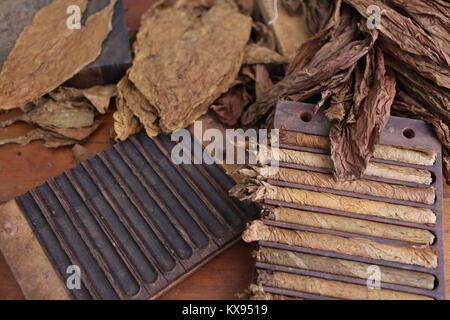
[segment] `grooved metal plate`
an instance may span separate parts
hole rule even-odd
[[[371,159],[370,161],[426,170],[430,172],[434,180],[430,186],[370,176],[363,176],[364,179],[392,184],[403,185],[421,188],[434,187],[436,191],[436,199],[434,204],[429,205],[406,201],[368,195],[313,186],[289,183],[284,181],[267,180],[272,185],[319,192],[323,192],[350,197],[430,209],[436,214],[436,224],[432,226],[342,211],[326,208],[301,205],[279,201],[265,200],[265,205],[272,207],[284,207],[357,219],[415,228],[431,231],[435,236],[435,242],[429,247],[437,249],[438,261],[438,268],[429,268],[378,259],[372,259],[326,251],[264,241],[259,241],[259,246],[292,251],[313,255],[359,262],[375,265],[420,272],[431,274],[435,277],[435,287],[430,290],[381,282],[381,288],[431,297],[437,299],[445,299],[443,228],[442,153],[441,145],[435,136],[431,127],[423,121],[396,117],[391,117],[382,135],[379,143],[385,145],[420,147],[437,152],[437,157],[433,166],[425,166],[380,159]],[[321,111],[314,113],[314,105],[294,102],[279,102],[275,117],[275,128],[283,130],[321,136],[328,136],[331,125]],[[296,224],[268,220],[263,217],[262,221],[267,225],[288,229],[318,233],[348,238],[363,238],[382,243],[400,246],[419,246],[417,244],[371,236],[364,236],[360,234],[304,226]],[[270,264],[257,262],[255,268],[273,271],[278,271],[366,286],[366,279],[338,275]],[[271,287],[264,287],[266,292],[308,299],[334,299],[336,298]],[[331,173],[331,170],[285,163],[279,163],[283,167],[314,172]],[[280,148],[323,154],[330,154],[326,151],[294,145],[280,144]],[[413,131],[413,137],[404,134],[405,130]]]
[[[18,198],[17,202],[28,220],[31,227],[64,283],[68,278],[67,268],[72,265],[80,267],[82,283],[80,290],[69,290],[75,299],[146,299],[158,296],[161,292],[216,254],[239,237],[247,222],[257,216],[256,208],[252,205],[228,197],[228,191],[235,183],[218,165],[173,164],[170,157],[174,143],[166,136],[151,139],[141,133],[85,162]]]

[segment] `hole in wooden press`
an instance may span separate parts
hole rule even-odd
[[[312,113],[308,112],[303,112],[305,113],[302,113],[300,117],[303,122],[311,122],[313,118],[313,117]]]
[[[407,139],[411,139],[415,137],[415,131],[411,129],[405,129],[403,132],[404,137],[409,138]]]

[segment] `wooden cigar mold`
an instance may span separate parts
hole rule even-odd
[[[171,160],[171,152],[175,144],[167,135],[150,140],[145,133],[140,133],[100,154],[31,191],[0,207],[0,223],[10,221],[20,226],[14,236],[0,232],[0,247],[26,297],[30,299],[148,299],[157,297],[234,243],[238,240],[248,221],[256,218],[257,210],[253,204],[239,201],[230,197],[228,191],[236,182],[217,165],[174,164]],[[65,285],[69,275],[66,270],[73,265],[79,266],[81,271],[81,286],[79,290],[67,290]],[[33,246],[28,256],[23,256]],[[199,144],[193,137],[192,144]]]
[[[436,191],[436,199],[434,204],[429,205],[400,200],[394,200],[387,198],[296,184],[281,181],[267,180],[271,185],[323,192],[352,197],[430,209],[436,214],[436,224],[431,226],[334,210],[269,200],[264,201],[265,206],[286,207],[302,210],[373,221],[428,230],[435,235],[435,242],[429,247],[437,249],[438,259],[438,267],[434,269],[419,266],[360,257],[264,241],[258,241],[259,246],[287,250],[309,254],[366,263],[372,265],[383,266],[431,274],[436,278],[434,288],[430,290],[381,282],[381,288],[407,293],[421,295],[437,299],[445,299],[444,259],[443,238],[443,216],[442,161],[441,146],[434,134],[431,127],[422,121],[396,117],[391,118],[378,144],[416,147],[420,147],[436,152],[437,156],[433,166],[415,165],[386,160],[372,159],[370,161],[427,170],[432,173],[433,180],[432,185],[428,186],[389,179],[365,176],[364,179],[379,181],[387,183],[423,188],[433,186]],[[319,136],[328,136],[331,124],[320,110],[314,115],[314,105],[292,102],[280,102],[277,107],[274,125],[277,129]],[[401,241],[395,241],[381,238],[304,226],[265,219],[262,211],[262,220],[266,225],[288,229],[306,231],[350,238],[364,238],[387,244],[402,245],[418,245]],[[366,286],[366,279],[357,278],[276,265],[257,262],[256,269],[284,272]],[[264,291],[268,293],[308,299],[335,299],[330,297],[270,287],[263,286]],[[280,143],[280,148],[317,153],[327,153],[327,151]],[[329,170],[284,163],[280,163],[280,167],[284,167],[317,172],[330,173]]]

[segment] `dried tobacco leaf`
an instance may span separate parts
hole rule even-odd
[[[128,78],[128,73],[117,85],[118,90],[117,105],[118,110],[114,116],[115,120],[119,122],[115,126],[118,140],[121,141],[125,140],[131,135],[139,131],[141,127],[138,123],[141,123],[150,137],[157,136],[160,132],[160,130],[156,123],[157,119],[157,111],[148,101],[136,88],[132,82]]]
[[[39,128],[34,129],[27,134],[23,136],[12,138],[0,139],[0,145],[11,144],[16,144],[25,145],[37,140],[44,140],[44,146],[48,148],[57,148],[72,145],[83,142],[100,126],[100,122],[96,122],[90,127],[85,128],[63,129],[53,129],[52,131]]]
[[[346,119],[342,120],[331,117],[331,120],[337,120],[331,129],[330,134],[332,158],[335,166],[335,175],[338,180],[348,180],[357,179],[362,176],[370,158],[389,119],[391,106],[394,100],[396,91],[396,82],[395,75],[389,70],[385,70],[384,58],[380,49],[376,48],[367,55],[365,69],[360,71],[356,70],[357,74],[353,99],[350,109],[345,110],[347,115]]]
[[[369,6],[374,5],[378,6],[382,12],[380,27],[381,38],[380,38],[383,51],[393,56],[404,65],[412,69],[424,77],[431,80],[437,85],[445,88],[450,89],[450,58],[440,45],[440,41],[437,41],[417,24],[394,9],[385,4],[380,0],[343,0],[347,3],[357,9],[361,16],[367,19],[370,15],[367,10]],[[427,12],[432,8],[427,5]]]
[[[36,107],[26,113],[0,123],[0,127],[5,127],[19,121],[28,123],[45,129],[58,128],[64,129],[73,128],[89,127],[93,125],[95,115],[89,104],[85,102],[62,101],[58,101],[42,98],[36,102]]]
[[[83,67],[94,61],[100,55],[102,44],[112,28],[111,20],[117,0],[111,0],[109,5],[104,9],[88,18],[86,24],[80,29],[69,29],[66,24],[67,20],[67,8],[71,5],[78,5],[84,14],[88,0],[56,0],[36,13],[31,25],[24,29],[4,65],[0,77],[0,110],[6,110],[21,107],[27,103],[38,99],[47,93],[53,90],[80,71]]]
[[[250,100],[250,97],[244,85],[241,81],[237,81],[237,83],[226,93],[219,98],[211,107],[215,112],[221,122],[229,126],[233,126],[236,125],[242,113],[244,106],[248,104]]]
[[[250,36],[251,18],[240,13],[235,3],[228,0],[218,0],[210,10],[199,16],[187,8],[183,7],[151,10],[143,16],[141,26],[134,49],[135,53],[135,59],[129,73],[129,78],[136,88],[158,112],[159,125],[164,134],[187,126],[207,111],[209,107],[220,95],[228,90],[236,78],[242,63],[245,46]]]
[[[324,91],[335,88],[342,84],[347,82],[357,62],[368,53],[377,38],[376,31],[363,30],[362,32],[357,28],[353,12],[347,7],[343,8],[342,14],[340,14],[340,1],[337,1],[334,15],[326,28],[301,47],[290,68],[291,73],[271,88],[256,102],[246,110],[241,119],[243,125],[253,125],[272,108],[276,105],[277,101],[284,96],[296,94],[295,99],[304,100],[317,95]]]
[[[243,64],[285,64],[289,63],[289,59],[279,54],[275,51],[268,48],[264,46],[251,43],[245,49],[245,53],[244,57]]]
[[[73,100],[83,98],[87,99],[95,108],[100,114],[105,114],[109,107],[110,103],[112,97],[116,96],[117,92],[116,85],[105,85],[101,86],[95,86],[90,88],[84,89],[71,88],[67,87],[62,87],[55,90],[49,93],[50,97],[56,101],[60,101]]]

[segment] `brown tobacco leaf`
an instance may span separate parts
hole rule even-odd
[[[0,77],[0,109],[7,110],[20,107],[31,101],[36,100],[57,87],[80,71],[83,67],[94,61],[101,53],[102,44],[112,28],[111,20],[117,0],[111,0],[109,5],[104,9],[88,18],[85,26],[80,29],[69,29],[66,24],[68,18],[67,9],[70,5],[78,5],[84,14],[88,0],[55,0],[36,14],[30,26],[24,29],[4,65]]]
[[[335,167],[335,175],[338,180],[348,180],[357,179],[361,177],[374,151],[375,146],[378,142],[381,135],[389,119],[391,106],[394,100],[396,91],[396,82],[395,75],[389,70],[385,69],[384,59],[383,54],[379,48],[376,48],[367,56],[365,69],[358,72],[359,68],[357,68],[356,79],[353,101],[350,106],[350,110],[346,110],[346,118],[342,120],[331,117],[331,120],[337,120],[330,131],[331,149],[332,157]],[[341,103],[339,107],[345,107]]]
[[[264,46],[251,43],[245,49],[244,61],[242,62],[245,64],[287,64],[289,61],[289,59],[279,54],[275,51],[268,48]]]
[[[302,100],[308,99],[319,94],[323,91],[329,90],[347,82],[357,61],[366,55],[373,45],[377,37],[377,32],[361,32],[357,27],[353,12],[348,7],[344,7],[340,16],[340,1],[337,1],[335,12],[328,26],[300,48],[296,57],[290,68],[291,73],[278,83],[269,89],[265,94],[246,110],[241,119],[243,125],[253,125],[274,106],[280,98],[291,95],[295,95],[295,99]]]
[[[441,42],[440,44],[447,54],[450,54],[450,2],[443,0],[435,0],[431,1],[421,0],[388,0],[389,4],[394,5],[399,8],[403,9],[403,12],[407,12],[408,16],[415,22],[421,26],[423,30],[424,30],[436,40],[436,39]]]
[[[417,24],[394,9],[385,4],[380,0],[343,0],[347,3],[355,8],[364,18],[368,18],[371,14],[367,12],[367,8],[372,5],[376,5],[382,10],[381,25],[380,31],[383,51],[395,57],[398,61],[412,69],[424,77],[445,88],[450,89],[450,59],[449,54],[445,52],[441,46],[439,41],[437,41]],[[427,3],[427,11],[431,9]],[[420,1],[414,0],[412,4]]]
[[[325,0],[305,0],[303,1],[305,8],[306,6],[305,15],[306,23],[311,34],[315,34],[324,28],[327,22],[330,19],[333,12],[333,5],[331,1]]]
[[[248,104],[250,100],[250,97],[246,90],[245,86],[242,82],[238,81],[230,90],[219,98],[211,107],[215,112],[221,122],[229,126],[233,126],[237,124],[237,122],[241,115],[243,110],[244,106]]]
[[[110,103],[112,97],[116,96],[117,92],[116,85],[105,85],[103,86],[96,86],[86,89],[79,89],[66,87],[62,87],[50,93],[49,92],[50,97],[56,101],[60,101],[73,100],[83,98],[87,99],[95,108],[100,114],[105,114],[109,107]]]
[[[186,127],[206,112],[212,103],[231,87],[237,76],[243,60],[244,49],[249,39],[251,27],[251,18],[240,13],[235,3],[228,0],[218,0],[211,9],[202,15],[198,16],[190,10],[183,7],[151,10],[143,16],[141,29],[138,34],[134,49],[135,53],[135,59],[129,73],[129,78],[136,88],[158,112],[160,128],[165,134],[177,129]]]

